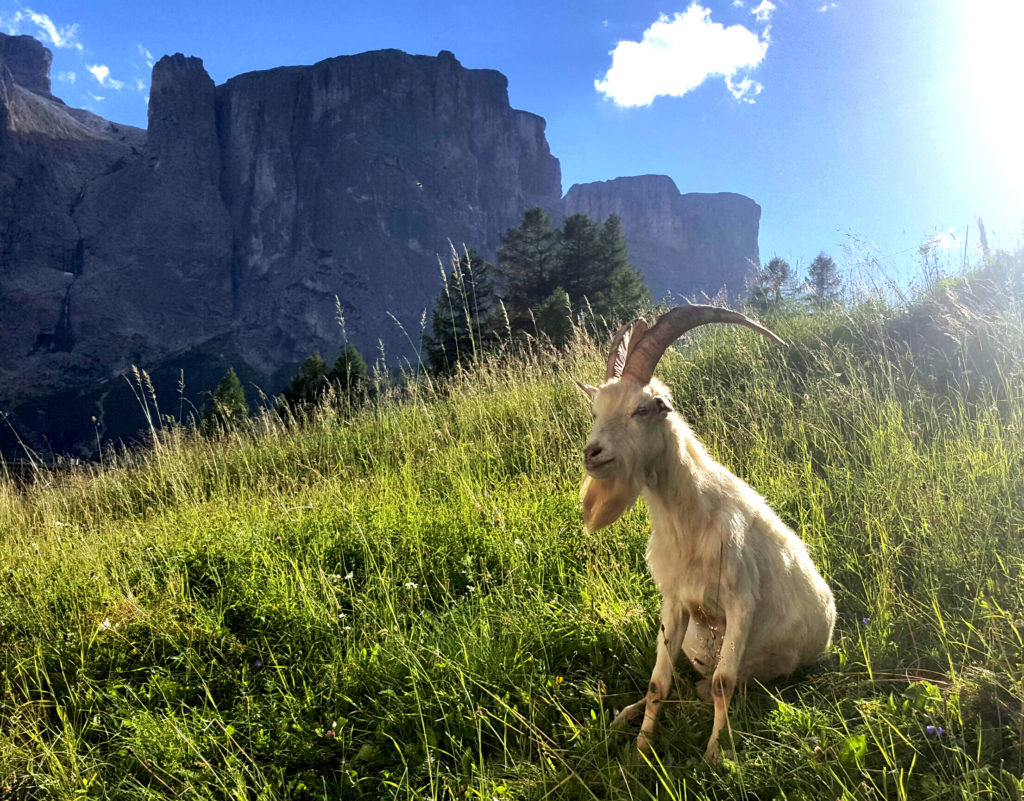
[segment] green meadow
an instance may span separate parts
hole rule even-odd
[[[839,616],[832,650],[819,664],[777,685],[750,685],[733,699],[726,759],[712,767],[701,762],[713,712],[695,696],[690,670],[682,664],[649,759],[635,752],[633,737],[609,731],[614,711],[641,696],[652,668],[659,598],[645,570],[647,515],[642,503],[611,528],[592,534],[582,529],[578,490],[590,409],[572,381],[600,381],[606,340],[580,332],[562,351],[538,341],[512,345],[442,382],[413,376],[357,408],[332,398],[298,422],[263,413],[241,428],[211,437],[155,417],[146,448],[106,454],[99,464],[23,477],[0,473],[0,799],[809,799],[1021,799],[1024,787],[1024,254],[1017,253],[896,303],[869,294],[826,308],[788,304],[754,313],[789,343],[782,348],[742,328],[701,329],[663,359],[658,373],[710,453],[756,488],[803,538],[836,596]]]

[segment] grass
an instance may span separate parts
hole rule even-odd
[[[590,414],[570,379],[599,379],[601,350],[582,336],[558,356],[540,346],[496,357],[436,388],[413,383],[361,409],[322,407],[300,426],[259,418],[251,427],[211,439],[174,427],[156,431],[160,448],[105,458],[104,465],[39,476],[30,487],[0,477],[0,798],[208,799],[431,798],[470,799],[1020,799],[1024,766],[1024,319],[1020,256],[936,288],[913,304],[894,307],[871,301],[820,311],[784,308],[766,319],[791,346],[783,350],[741,329],[702,330],[658,368],[682,411],[713,454],[764,494],[803,538],[836,593],[839,615],[833,651],[818,666],[786,684],[748,687],[732,703],[734,753],[716,768],[699,762],[713,718],[681,666],[678,698],[668,705],[650,762],[607,728],[613,712],[643,692],[653,660],[658,597],[643,563],[647,521],[642,504],[610,529],[592,535],[582,531],[576,491]]]

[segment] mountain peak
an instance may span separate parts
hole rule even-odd
[[[0,32],[0,65],[6,66],[15,83],[35,93],[49,96],[51,87],[50,80],[50,69],[52,61],[52,53],[37,40],[27,35],[11,36]]]

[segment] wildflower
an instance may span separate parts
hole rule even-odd
[[[406,589],[417,589],[419,585],[417,583],[413,582],[409,581],[411,582],[406,582],[404,586],[405,586]]]
[[[471,584],[467,584],[467,590],[470,594],[471,593],[475,591],[475,585]]]
[[[941,737],[945,734],[945,730],[943,727],[930,724],[924,728],[927,736],[936,738]]]
[[[354,573],[350,570],[343,578],[347,581],[352,581],[354,577]]]
[[[333,729],[330,729],[325,732],[325,737],[329,739],[333,739],[335,737],[335,733]]]
[[[871,618],[866,616],[861,619],[861,623],[866,626],[870,624],[871,620]]]
[[[263,663],[261,659],[256,659],[254,663],[255,668],[258,669],[262,669],[263,665]]]
[[[347,614],[343,612],[339,612],[338,617],[339,620],[345,619],[347,616]]]
[[[108,616],[102,622],[99,627],[102,630],[110,630],[113,626]]]
[[[279,543],[282,542],[282,537],[279,535],[275,537],[275,542]]]

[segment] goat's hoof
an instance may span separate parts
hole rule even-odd
[[[713,765],[717,764],[720,760],[720,753],[717,742],[713,744],[709,744],[704,754],[703,760],[707,763]]]
[[[650,755],[651,751],[651,743],[646,733],[642,732],[637,736],[637,748],[639,752],[646,755]]]
[[[646,697],[639,701],[624,708],[612,721],[611,726],[614,729],[622,729],[627,727],[643,714],[646,704]]]

